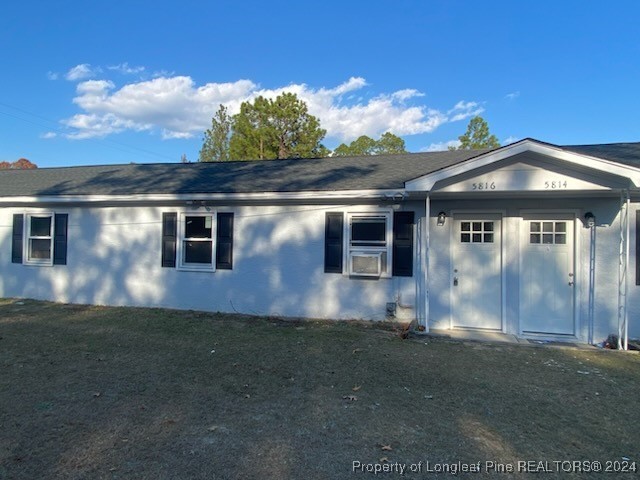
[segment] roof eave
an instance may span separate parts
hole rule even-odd
[[[240,202],[244,201],[263,202],[276,201],[274,202],[326,201],[333,202],[343,200],[390,200],[397,199],[399,195],[404,199],[406,197],[404,188],[396,189],[340,190],[324,191],[278,192],[215,193],[175,194],[139,194],[105,195],[43,195],[0,197],[0,204],[22,204],[26,205],[37,204],[76,204],[111,203],[115,204],[162,203],[213,201],[218,202]]]

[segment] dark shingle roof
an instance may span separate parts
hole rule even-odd
[[[465,161],[490,150],[462,150],[395,155],[256,161],[181,164],[134,164],[13,170],[0,171],[0,197],[54,195],[109,195],[231,193],[396,189],[404,187],[405,182]],[[570,146],[560,147],[566,150],[640,167],[640,142],[615,144]]]
[[[636,167],[640,167],[640,141],[633,143],[622,143],[602,144],[582,145],[566,146],[562,148],[573,152],[600,158]]]
[[[41,195],[84,195],[175,194],[322,191],[403,188],[404,182],[479,155],[482,151],[447,151],[415,154],[280,160],[175,164],[138,164],[10,170],[0,172],[0,196]]]

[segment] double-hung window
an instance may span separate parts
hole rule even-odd
[[[53,228],[54,224],[53,219],[54,215],[51,213],[40,213],[36,214],[26,214],[26,240],[25,244],[26,250],[26,256],[25,263],[36,265],[53,265]]]
[[[381,211],[382,212],[352,213],[348,214],[348,256],[349,274],[354,276],[385,277],[390,276],[389,266],[391,261],[391,243],[392,235],[391,212]]]
[[[215,257],[214,244],[215,235],[214,228],[214,219],[215,213],[211,212],[205,213],[182,213],[180,217],[180,224],[178,228],[178,250],[179,268],[186,270],[209,271],[215,270],[215,265],[214,261]]]

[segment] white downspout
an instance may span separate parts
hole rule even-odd
[[[619,275],[618,298],[618,349],[628,350],[628,324],[627,303],[629,256],[629,241],[630,233],[629,218],[630,196],[628,190],[621,191],[620,202],[620,237],[619,260]]]
[[[430,324],[429,319],[429,297],[430,293],[429,282],[429,266],[430,244],[430,197],[428,193],[425,202],[425,215],[424,238],[424,255],[422,255],[421,262],[422,281],[424,282],[424,324],[425,332],[428,332]]]
[[[589,267],[588,296],[588,344],[594,344],[595,313],[595,283],[596,249],[596,226],[594,221],[594,225],[589,228],[590,239]]]
[[[626,274],[625,273],[624,296],[624,341],[623,346],[624,350],[628,350],[628,310],[627,306],[628,302],[628,282],[630,241],[630,223],[629,219],[630,203],[630,195],[629,190],[625,190],[626,200],[626,215],[627,219],[626,224],[626,249],[625,258],[626,264],[625,268]]]

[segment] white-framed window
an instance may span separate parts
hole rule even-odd
[[[203,213],[195,212],[180,213],[180,221],[178,227],[178,240],[177,244],[178,264],[178,268],[185,270],[204,271],[215,271],[215,212],[207,212]]]
[[[391,277],[392,229],[392,211],[376,211],[347,214],[347,223],[346,246],[348,273],[353,276],[374,277]]]
[[[48,266],[53,265],[53,242],[54,220],[54,214],[49,212],[43,212],[41,213],[27,213],[25,217],[24,252],[24,263],[31,265],[44,265]]]

